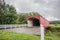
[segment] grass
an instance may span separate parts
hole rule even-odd
[[[0,31],[0,40],[39,40],[39,38],[38,37],[31,34],[17,33],[13,32],[12,32]]]
[[[50,24],[51,27],[60,27],[60,24]]]
[[[50,33],[45,33],[45,40],[60,40],[60,32],[48,32]]]
[[[60,27],[54,26],[56,27],[51,27],[50,29],[45,32],[45,40],[60,40]]]

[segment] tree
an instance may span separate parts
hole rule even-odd
[[[5,20],[6,16],[6,14],[5,16],[6,12],[5,7],[5,3],[1,4],[3,3],[0,3],[0,24],[5,24],[6,22],[5,23],[6,19]]]
[[[23,13],[19,14],[19,21],[18,19],[19,23],[20,24],[25,24],[26,22],[25,14],[24,13],[22,14]]]
[[[15,7],[14,8],[11,4],[11,6],[8,6],[7,17],[6,15],[7,19],[6,17],[7,21],[7,24],[15,24],[17,19],[17,15],[16,12],[17,14]]]
[[[4,3],[5,4],[0,3],[0,24],[12,24],[16,23],[15,21],[17,18],[17,14],[16,16],[17,13],[15,7],[14,7],[11,5]]]

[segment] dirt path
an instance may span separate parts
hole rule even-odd
[[[6,29],[6,31],[17,32],[29,34],[34,34],[39,35],[40,33],[40,27],[34,27],[30,28],[26,27],[22,27],[20,28],[16,28],[10,29]]]

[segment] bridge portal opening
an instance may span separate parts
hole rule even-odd
[[[39,20],[35,18],[36,19],[32,19],[33,25],[34,26],[40,26],[40,24]]]
[[[34,18],[30,18],[28,24],[32,26],[40,26],[40,21],[38,19]]]

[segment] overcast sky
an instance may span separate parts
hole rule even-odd
[[[38,12],[44,17],[49,20],[59,20],[60,18],[60,0],[5,0],[6,3],[12,5],[16,8],[17,12],[34,12],[32,11],[37,12]]]

